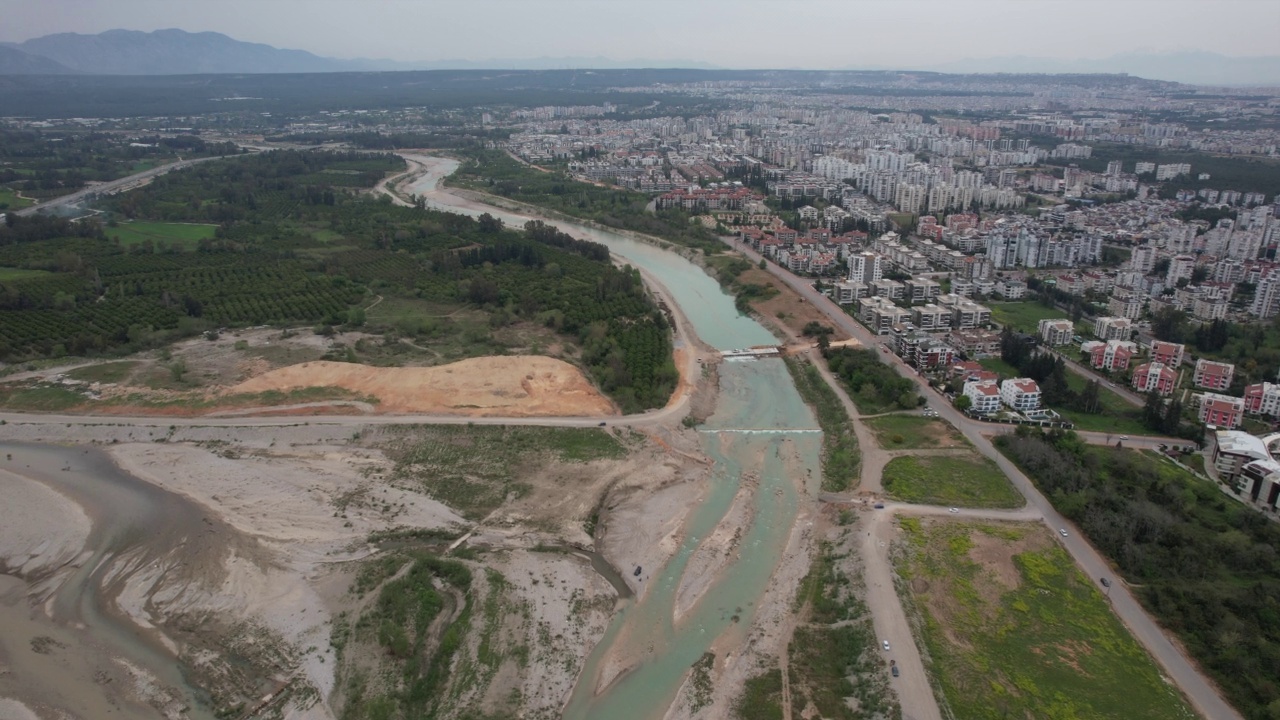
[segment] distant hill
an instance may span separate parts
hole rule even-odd
[[[63,33],[44,36],[8,46],[28,54],[48,59],[74,73],[124,75],[168,75],[246,73],[297,73],[330,72],[358,69],[345,62],[321,57],[305,51],[279,49],[265,44],[242,42],[216,32],[190,33],[176,28],[151,32],[112,30],[94,35]]]
[[[925,68],[942,72],[987,73],[1122,73],[1149,79],[1170,81],[1198,85],[1247,86],[1280,86],[1280,56],[1233,57],[1207,52],[1175,52],[1156,54],[1129,53],[1106,58],[1071,60],[1037,57],[1000,57],[963,60]]]
[[[64,74],[73,73],[71,69],[46,57],[35,55],[7,45],[0,45],[0,75],[25,75]]]
[[[461,69],[684,68],[714,68],[706,63],[678,60],[659,61],[640,59],[620,61],[602,57],[547,57],[522,59],[456,60],[410,62],[370,59],[341,60],[319,56],[306,51],[281,49],[265,44],[243,42],[216,32],[191,33],[178,29],[151,31],[111,30],[95,35],[60,33],[4,45],[7,50],[0,58],[0,74],[39,74],[68,73],[108,75],[275,74]]]

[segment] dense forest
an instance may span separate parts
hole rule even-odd
[[[364,321],[360,307],[376,294],[482,308],[497,324],[524,321],[547,327],[581,348],[580,361],[596,383],[628,413],[664,404],[677,381],[667,321],[646,293],[637,270],[612,266],[605,246],[576,239],[538,222],[519,233],[491,217],[472,218],[373,201],[359,192],[404,164],[395,156],[354,153],[277,151],[209,163],[160,177],[152,185],[105,201],[112,218],[107,226],[40,217],[10,219],[0,230],[0,357],[10,361],[44,356],[95,355],[136,350],[220,327],[266,324],[357,325]],[[127,242],[109,239],[117,218],[217,225],[211,236],[186,243]]]
[[[711,232],[699,224],[691,223],[689,214],[679,210],[669,210],[653,213],[646,210],[649,199],[648,195],[619,188],[578,181],[559,171],[544,172],[523,164],[501,151],[474,149],[464,153],[469,159],[450,180],[463,186],[547,208],[612,227],[653,235],[686,246],[717,252],[723,247]]]
[[[999,436],[995,444],[1024,470],[1060,511],[1078,525],[1092,543],[1117,566],[1137,597],[1160,622],[1174,633],[1223,689],[1229,699],[1249,720],[1269,720],[1280,717],[1280,624],[1280,526],[1256,510],[1225,496],[1220,489],[1152,456],[1138,451],[1088,446],[1073,433],[1031,431],[1021,426],[1016,434]]]

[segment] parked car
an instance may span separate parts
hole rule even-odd
[[[1062,537],[1068,537],[1068,533],[1066,529],[1062,527],[1059,531],[1059,532]]]
[[[899,677],[900,674],[898,666],[895,665],[891,667],[891,672],[893,677]]]
[[[882,640],[882,646],[884,651],[888,651],[890,650],[890,646],[889,641],[885,640]]]

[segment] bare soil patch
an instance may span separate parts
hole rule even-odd
[[[377,398],[379,411],[457,414],[476,416],[601,416],[614,414],[616,409],[577,368],[563,361],[541,356],[502,356],[469,359],[434,368],[378,368],[346,363],[319,361],[290,366],[266,373],[230,388],[227,394],[241,394],[296,390],[312,387],[335,387]]]
[[[778,293],[766,300],[753,302],[750,306],[762,316],[773,322],[781,323],[793,336],[800,336],[805,325],[810,322],[817,322],[830,328],[831,324],[826,315],[767,272],[754,267],[740,275],[738,279],[740,283],[761,285],[774,288]],[[830,338],[832,341],[847,340],[849,336],[837,328]]]

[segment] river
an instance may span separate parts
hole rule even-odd
[[[220,563],[232,531],[188,500],[120,471],[105,453],[96,449],[78,449],[0,442],[0,456],[6,458],[3,469],[17,476],[12,482],[35,481],[53,489],[84,509],[92,522],[83,554],[70,574],[56,583],[41,577],[22,579],[0,574],[0,657],[9,659],[7,677],[0,677],[0,694],[51,702],[82,717],[103,717],[123,712],[126,717],[163,717],[157,706],[186,709],[187,719],[213,720],[208,695],[189,683],[184,671],[156,635],[146,632],[118,610],[114,598],[136,572],[160,567],[164,574],[175,570],[173,553],[180,548],[183,564]],[[127,685],[139,684],[151,685],[150,704],[137,703]],[[47,595],[43,613],[31,610],[28,599],[32,594]],[[35,638],[46,638],[51,651],[37,649]],[[5,521],[6,510],[0,509],[0,521]]]
[[[804,496],[816,493],[821,434],[810,410],[802,401],[782,360],[727,361],[720,365],[720,394],[716,413],[700,430],[705,453],[715,461],[709,493],[687,518],[682,544],[639,601],[623,608],[586,662],[564,717],[633,720],[664,717],[692,665],[713,648],[733,648],[746,636],[759,602],[781,560]],[[605,244],[616,255],[657,279],[680,308],[700,340],[720,350],[778,342],[763,326],[738,312],[732,298],[698,266],[670,251],[619,234],[570,221],[547,220],[565,232]],[[531,218],[465,199],[439,189],[439,180],[458,168],[456,160],[422,157],[428,171],[406,188],[435,209],[475,215],[485,212],[518,227]],[[728,565],[709,578],[686,578],[702,544],[724,519],[742,490],[750,501]],[[700,600],[675,620],[681,584],[708,582]]]

